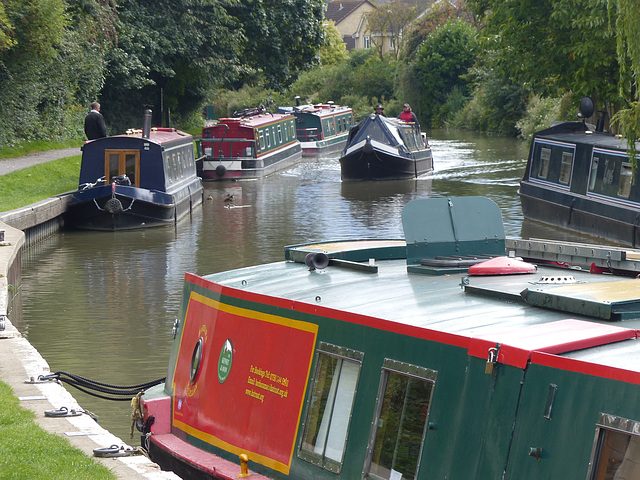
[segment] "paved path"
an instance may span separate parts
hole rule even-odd
[[[178,476],[170,472],[161,471],[158,466],[142,455],[116,458],[99,458],[93,457],[93,448],[128,445],[125,441],[116,437],[85,415],[76,417],[58,418],[45,417],[45,410],[55,410],[65,407],[78,410],[83,409],[62,384],[54,383],[39,384],[27,383],[30,379],[49,372],[49,365],[6,317],[9,288],[7,282],[8,271],[24,241],[24,235],[21,231],[0,222],[0,228],[5,230],[5,241],[0,242],[0,379],[11,387],[20,401],[21,406],[35,412],[36,422],[47,431],[67,438],[71,444],[110,468],[119,480],[179,480]],[[49,161],[81,154],[80,148],[76,147],[33,154],[21,157],[0,160],[0,175]]]
[[[6,159],[0,159],[0,175],[4,175],[8,173],[42,163],[58,159],[72,156],[81,155],[80,147],[73,147],[64,149],[33,153],[25,156]]]

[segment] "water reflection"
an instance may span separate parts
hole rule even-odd
[[[287,171],[262,180],[206,184],[204,206],[177,226],[130,232],[67,232],[47,240],[24,254],[21,296],[22,316],[13,320],[19,329],[47,360],[53,371],[63,370],[111,384],[126,385],[141,383],[165,376],[170,348],[172,323],[178,312],[183,278],[186,271],[202,275],[229,269],[282,259],[284,245],[340,238],[403,238],[400,211],[413,198],[458,195],[485,195],[497,202],[502,210],[507,236],[521,236],[522,216],[517,188],[526,163],[527,145],[516,140],[464,132],[436,132],[430,133],[435,170],[432,176],[410,181],[341,183],[338,154],[306,160]],[[129,438],[129,405],[96,399],[71,389],[83,407],[99,415],[101,423],[123,439]],[[233,204],[224,201],[228,195],[233,195]]]

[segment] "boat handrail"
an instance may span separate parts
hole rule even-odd
[[[506,239],[506,246],[507,252],[517,257],[548,262],[556,262],[561,264],[582,265],[589,266],[594,265],[599,269],[619,270],[627,272],[636,272],[640,275],[640,251],[623,247],[593,245],[589,244],[537,239],[512,239]]]
[[[298,136],[298,132],[300,132],[304,134],[304,141],[318,141],[319,139],[318,130],[317,126],[312,128],[300,129],[296,129],[296,133]]]

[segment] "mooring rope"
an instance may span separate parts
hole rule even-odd
[[[39,380],[57,380],[72,386],[81,391],[88,394],[102,399],[116,401],[131,401],[131,397],[149,388],[164,382],[165,378],[160,379],[136,385],[124,386],[113,385],[99,382],[77,375],[62,371],[59,371],[51,374],[39,376]]]

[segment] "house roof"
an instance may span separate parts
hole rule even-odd
[[[328,2],[325,14],[325,19],[334,21],[337,24],[343,20],[356,10],[359,7],[364,4],[369,4],[375,7],[369,0],[338,0],[334,1]]]

